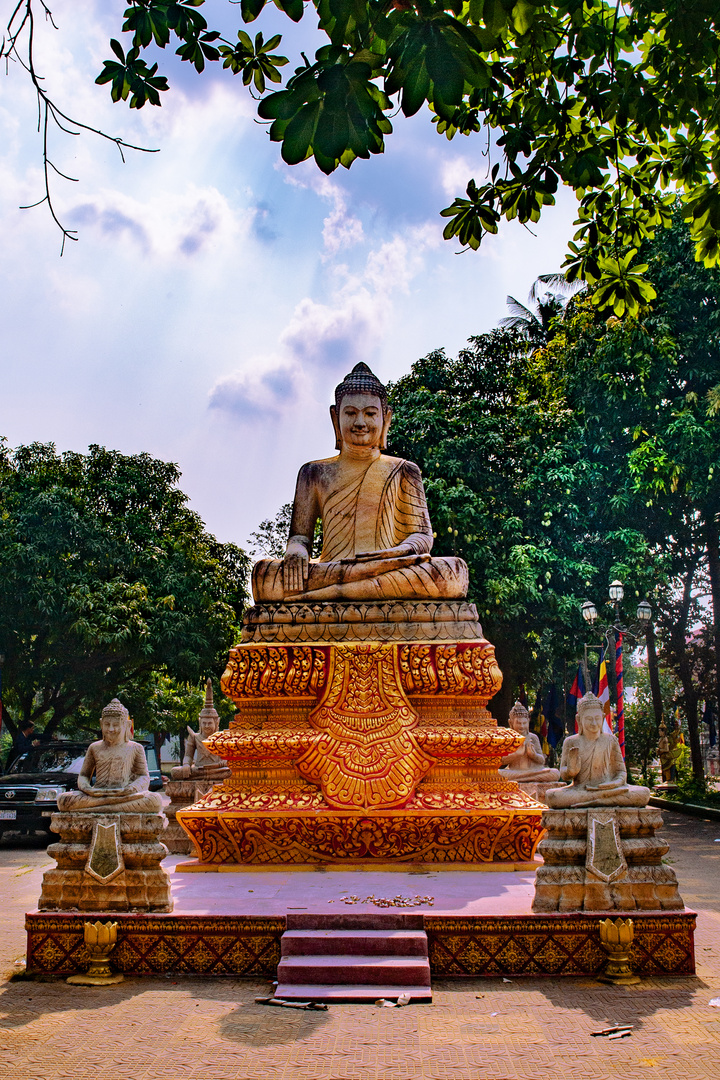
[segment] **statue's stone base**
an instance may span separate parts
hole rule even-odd
[[[546,793],[551,789],[565,786],[561,780],[555,780],[546,782],[540,781],[518,781],[519,788],[533,799],[547,806]]]
[[[192,806],[177,810],[177,820],[193,841],[202,865],[322,865],[358,863],[525,863],[531,860],[542,832],[542,805],[497,773],[501,758],[521,745],[522,737],[509,728],[499,728],[485,706],[502,682],[491,643],[481,638],[462,642],[361,642],[284,645],[243,643],[233,649],[221,685],[239,708],[233,724],[207,741],[208,749],[228,762],[233,776]],[[426,604],[402,604],[406,622]]]
[[[538,846],[545,864],[537,870],[533,912],[679,910],[684,908],[674,870],[661,862],[669,847],[668,842],[654,835],[663,822],[662,813],[656,808],[615,807],[544,811],[541,818],[548,835]]]
[[[139,912],[171,912],[170,878],[159,864],[169,852],[159,838],[168,823],[164,814],[108,814],[71,812],[53,814],[50,828],[60,834],[60,842],[49,845],[48,854],[57,861],[58,866],[44,873],[39,907],[40,911]]]
[[[262,603],[249,608],[244,618],[242,642],[297,643],[303,642],[378,641],[464,641],[481,639],[482,634],[476,607],[464,600],[445,601],[326,602]]]
[[[168,826],[163,836],[163,842],[170,854],[189,854],[192,850],[192,844],[187,834],[176,820],[177,811],[193,804],[205,796],[220,781],[214,780],[210,781],[204,780],[192,779],[188,780],[170,780],[165,787],[165,793],[170,797],[171,801],[164,811],[168,820]]]
[[[460,802],[459,793],[435,793],[435,809],[410,807],[397,811],[351,814],[334,811],[327,806],[319,810],[293,812],[290,791],[285,805],[270,809],[277,794],[265,793],[267,811],[242,810],[240,800],[218,793],[213,801],[208,797],[192,808],[180,811],[181,822],[193,841],[198,860],[209,868],[219,865],[331,865],[424,863],[429,864],[526,864],[531,861],[542,832],[539,806],[522,794],[477,792],[465,792],[466,806],[460,809],[443,808],[444,801]],[[424,800],[421,793],[412,803],[421,805]],[[255,803],[262,801],[263,792],[254,795]]]

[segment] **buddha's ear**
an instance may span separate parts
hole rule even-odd
[[[337,450],[342,450],[342,441],[339,423],[336,406],[332,405],[330,408],[330,413],[336,438],[336,442],[335,446]]]
[[[389,429],[393,414],[392,409],[386,408],[383,419],[383,423],[380,440],[380,450],[387,450],[387,438]]]

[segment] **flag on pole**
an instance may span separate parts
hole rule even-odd
[[[605,658],[605,649],[603,648],[600,656],[600,660],[598,670],[598,689],[597,696],[601,703],[605,719],[605,725],[604,730],[611,735],[613,735],[612,715],[610,703],[608,679]]]
[[[616,714],[617,737],[623,758],[625,758],[625,730],[624,707],[624,685],[623,662],[623,634],[616,630],[615,670],[617,695]]]
[[[576,715],[577,704],[580,699],[586,692],[583,670],[581,664],[578,664],[578,669],[574,681],[568,694],[568,702],[572,713]],[[573,714],[572,723],[574,732],[577,733],[577,722]]]

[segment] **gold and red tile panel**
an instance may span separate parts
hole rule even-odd
[[[431,972],[434,978],[595,976],[602,971],[608,959],[599,941],[598,922],[605,916],[579,913],[556,915],[450,917],[426,914],[423,921],[428,937]],[[134,915],[112,913],[118,925],[118,944],[111,955],[112,969],[136,976],[172,973],[275,977],[280,956],[280,940],[286,925],[285,917]],[[694,944],[695,912],[687,911],[674,913],[632,913],[635,931],[631,964],[640,977],[687,976],[695,973]],[[59,977],[86,972],[89,961],[82,930],[87,914],[33,912],[26,916],[28,972]]]

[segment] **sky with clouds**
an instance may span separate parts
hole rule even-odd
[[[311,161],[289,168],[255,119],[254,104],[239,79],[213,65],[201,76],[163,52],[158,59],[172,86],[161,107],[130,111],[93,82],[121,25],[124,0],[52,0],[56,26],[37,24],[37,62],[51,96],[72,116],[158,153],[127,152],[123,165],[115,148],[93,136],[51,135],[53,162],[78,182],[53,182],[57,213],[80,237],[60,254],[60,237],[45,208],[19,210],[42,196],[42,150],[33,89],[17,67],[0,74],[0,313],[0,431],[12,445],[38,440],[81,451],[94,442],[128,453],[144,451],[179,464],[191,503],[219,538],[243,544],[258,523],[292,498],[297,470],[305,459],[331,455],[335,441],[327,412],[334,386],[357,361],[364,360],[386,381],[407,373],[414,360],[441,346],[454,355],[471,335],[493,328],[504,315],[508,292],[523,300],[538,274],[558,271],[571,230],[575,203],[565,192],[532,234],[513,222],[473,254],[443,240],[439,211],[486,171],[482,138],[438,137],[426,111],[409,120],[397,115],[385,154],[324,177]],[[319,45],[309,18],[297,28],[273,8],[250,29],[286,35],[279,50],[294,59]],[[207,0],[206,18],[234,39],[240,10],[226,0]],[[0,0],[3,24],[14,4]]]

